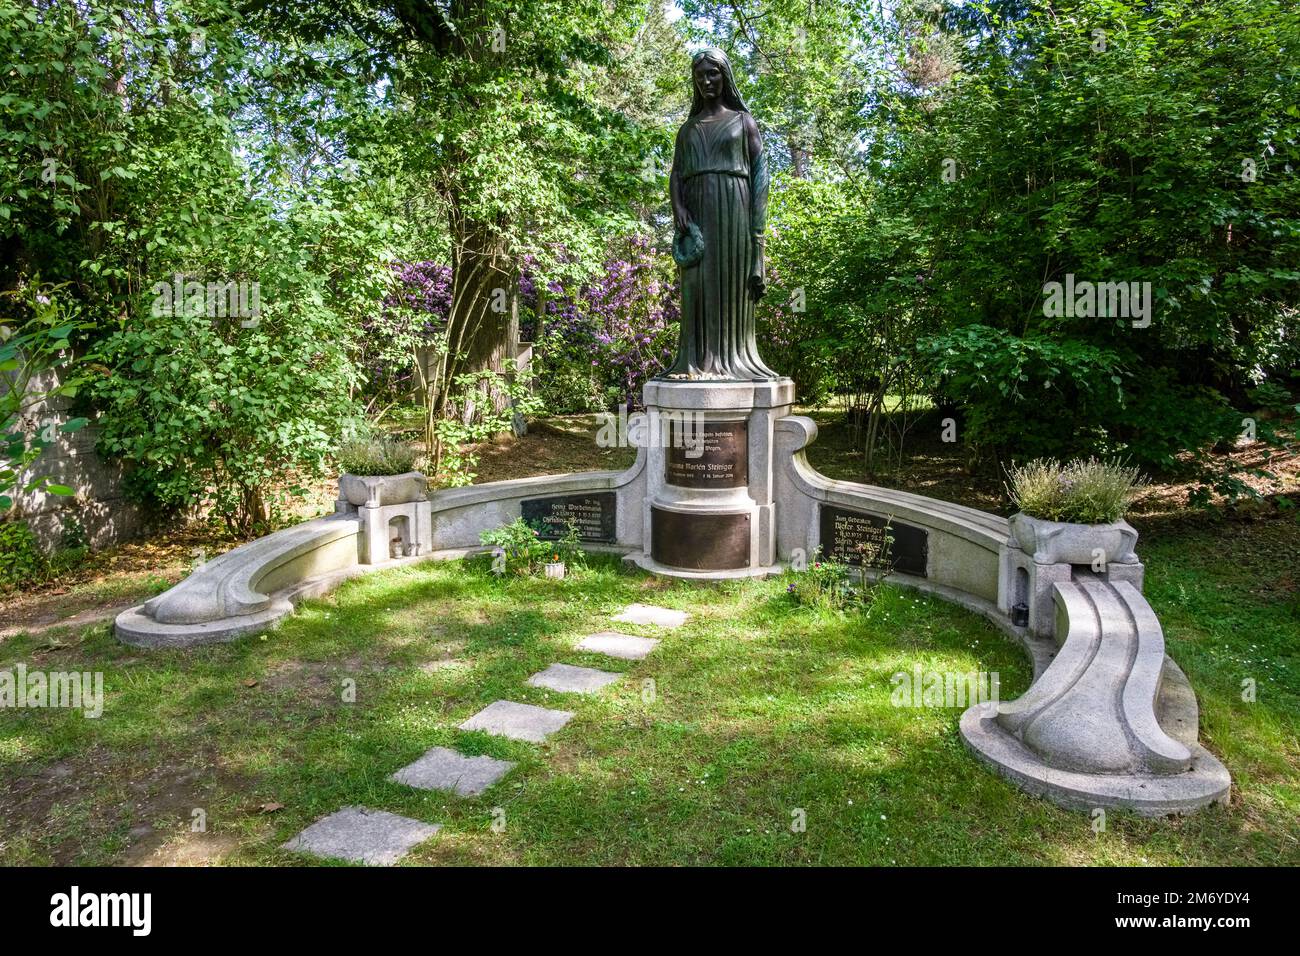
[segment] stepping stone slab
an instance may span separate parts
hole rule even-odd
[[[589,635],[581,639],[576,646],[580,650],[604,654],[611,657],[627,660],[642,660],[658,645],[659,640],[609,631],[605,631]]]
[[[480,730],[514,739],[537,743],[543,742],[547,736],[559,730],[574,716],[573,712],[551,709],[499,699],[460,725],[460,730]]]
[[[281,846],[286,849],[328,858],[335,858],[377,866],[392,866],[414,847],[437,834],[441,827],[382,811],[353,806],[344,808],[317,821]]]
[[[487,756],[466,756],[448,748],[434,747],[414,762],[391,775],[389,780],[421,789],[447,791],[466,797],[479,795],[496,783],[517,765],[513,762],[495,759]]]
[[[688,616],[686,612],[651,605],[633,604],[611,619],[619,622],[643,625],[652,625],[670,628],[675,628],[684,624]]]
[[[546,688],[554,691],[572,693],[593,693],[621,678],[622,674],[559,663],[554,663],[543,671],[533,675],[525,682],[530,686]]]

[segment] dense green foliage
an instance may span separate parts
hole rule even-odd
[[[88,423],[81,415],[63,420],[42,411],[49,400],[58,397],[75,398],[82,381],[72,361],[70,340],[83,326],[76,318],[75,304],[70,306],[60,289],[35,284],[0,294],[10,308],[0,319],[0,518],[13,507],[16,494],[39,490],[61,496],[73,495],[74,489],[50,481],[34,466],[43,451],[55,441],[58,433],[76,432]]]
[[[909,20],[903,7],[893,19],[904,79],[859,97],[850,83],[832,78],[805,105],[823,123],[809,181],[779,191],[771,253],[785,291],[799,290],[807,309],[801,316],[779,301],[770,320],[779,347],[793,349],[788,366],[814,387],[855,394],[911,391],[909,375],[920,376],[938,403],[964,412],[961,440],[999,456],[1078,452],[1120,453],[1161,471],[1242,431],[1242,417],[1257,407],[1251,390],[1262,382],[1294,393],[1300,361],[1296,289],[1300,274],[1300,12],[1290,2],[1071,0],[1052,4],[971,4]],[[1049,283],[1070,281],[1150,283],[1146,315],[1098,306],[1051,315]],[[815,63],[838,57],[845,77],[871,77],[879,61],[845,56],[831,47],[812,53]],[[761,49],[766,38],[743,32],[738,43]]]
[[[978,328],[968,351],[948,337],[939,369],[970,367],[969,351],[1024,347],[1044,354],[999,381],[952,393],[984,416],[971,423],[971,440],[1029,452],[1076,449],[1126,452],[1139,462],[1168,468],[1179,454],[1241,432],[1241,406],[1252,383],[1273,376],[1292,388],[1300,349],[1296,336],[1296,285],[1300,273],[1300,95],[1300,13],[1290,2],[1127,2],[1076,0],[1007,24],[975,46],[935,116],[916,128],[899,170],[914,211],[931,222],[927,293],[941,312]],[[1044,316],[1043,285],[1069,273],[1081,281],[1149,283],[1154,299],[1146,316],[1092,314],[1072,318]],[[945,157],[955,158],[959,176],[949,184],[936,175]],[[1031,420],[1038,424],[1017,436],[1011,430]]]
[[[38,578],[46,568],[46,562],[32,533],[26,523],[19,521],[2,521],[0,525],[0,591],[25,585]]]
[[[134,463],[131,477],[164,504],[181,507],[208,499],[234,530],[245,533],[263,530],[276,513],[265,492],[304,469],[320,472],[324,456],[333,449],[350,409],[347,395],[352,376],[332,313],[304,296],[286,296],[282,308],[266,307],[256,328],[214,321],[203,315],[152,315],[144,309],[101,342],[89,359],[106,372],[90,386],[105,411],[101,447]]]
[[[776,175],[768,250],[772,289],[759,315],[768,362],[795,377],[805,401],[842,400],[854,416],[868,471],[899,456],[915,409],[937,404],[974,461],[1083,454],[1121,455],[1152,472],[1197,467],[1219,492],[1242,487],[1209,457],[1259,416],[1257,438],[1280,439],[1256,411],[1294,408],[1300,357],[1295,295],[1300,273],[1300,13],[1289,0],[1087,0],[963,3],[772,0],[680,0],[683,17],[671,21],[658,1],[469,0],[448,7],[387,0],[308,4],[278,0],[175,0],[145,8],[119,0],[0,0],[0,45],[13,63],[0,77],[0,289],[32,288],[37,276],[62,285],[84,327],[68,346],[88,357],[107,452],[126,459],[138,495],[174,507],[203,502],[245,533],[275,520],[270,501],[297,479],[329,471],[329,453],[357,419],[409,402],[420,406],[429,468],[453,483],[470,480],[472,445],[525,415],[512,369],[523,322],[535,336],[534,393],[558,412],[634,404],[642,381],[660,367],[675,335],[665,179],[673,132],[686,107],[687,41],[726,47],[766,141]],[[253,289],[256,314],[197,301],[186,286]],[[1065,300],[1053,284],[1109,286],[1100,302]]]
[[[319,474],[364,391],[369,363],[366,322],[395,285],[391,262],[436,259],[452,262],[451,321],[433,359],[407,348],[405,358],[435,372],[417,398],[429,406],[428,440],[441,466],[438,418],[464,376],[503,368],[510,345],[499,309],[487,307],[486,291],[528,253],[541,271],[581,276],[598,267],[607,240],[637,227],[634,207],[661,189],[654,159],[669,139],[657,116],[657,70],[671,61],[631,42],[670,38],[661,13],[649,19],[626,4],[475,1],[436,13],[402,2],[347,3],[326,9],[295,3],[177,0],[149,8],[114,0],[74,4],[5,0],[0,5],[0,47],[14,55],[0,82],[7,129],[0,141],[0,281],[7,289],[34,275],[70,282],[91,326],[84,339],[99,377],[91,394],[104,415],[104,450],[127,460],[138,495],[171,506],[205,502],[244,533],[273,519],[267,498],[297,475]],[[189,283],[251,286],[260,300],[259,315],[190,305],[191,292],[159,306],[160,290]]]

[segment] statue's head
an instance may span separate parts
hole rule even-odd
[[[737,90],[729,60],[722,50],[715,48],[707,48],[694,54],[692,61],[692,76],[694,92],[691,114],[697,113],[708,103],[719,100],[726,106],[734,110],[748,112]]]

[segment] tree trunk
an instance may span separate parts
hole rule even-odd
[[[489,370],[505,375],[509,374],[518,336],[517,281],[505,240],[484,224],[453,218],[455,245],[452,267],[452,300],[448,323],[448,345],[445,370],[441,375],[431,375],[430,380],[437,383],[434,410],[440,414],[447,411],[472,416],[477,411],[470,407],[447,409],[455,377],[463,374]],[[500,389],[489,389],[473,401],[480,406],[486,400],[495,412],[503,411],[508,405],[509,398]]]
[[[787,139],[791,162],[790,172],[793,177],[800,179],[808,179],[811,154],[809,150],[797,145],[791,140]]]

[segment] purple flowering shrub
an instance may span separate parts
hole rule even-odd
[[[606,260],[596,279],[576,289],[552,279],[543,288],[527,258],[519,280],[520,338],[536,343],[533,368],[536,388],[548,412],[559,414],[614,409],[621,403],[639,406],[643,383],[670,363],[676,343],[679,312],[678,293],[670,256],[638,237],[628,242],[624,256]],[[395,400],[410,394],[415,388],[413,357],[416,349],[440,345],[451,306],[451,269],[434,261],[394,263],[395,288],[384,301],[382,309],[364,322],[358,363],[367,380],[367,393]]]
[[[598,277],[574,293],[557,282],[549,282],[542,298],[534,278],[526,272],[521,281],[521,328],[526,314],[537,332],[534,370],[548,410],[557,414],[610,410],[625,402],[631,409],[640,405],[642,385],[670,363],[676,343],[679,315],[678,292],[669,256],[639,237],[628,242],[626,256],[607,259]]]
[[[356,358],[359,369],[366,380],[366,394],[396,400],[409,396],[416,387],[414,357],[416,348],[436,346],[445,332],[452,299],[450,267],[431,261],[395,262],[392,267],[395,279],[394,287],[385,298],[381,308],[361,322],[363,333]]]

